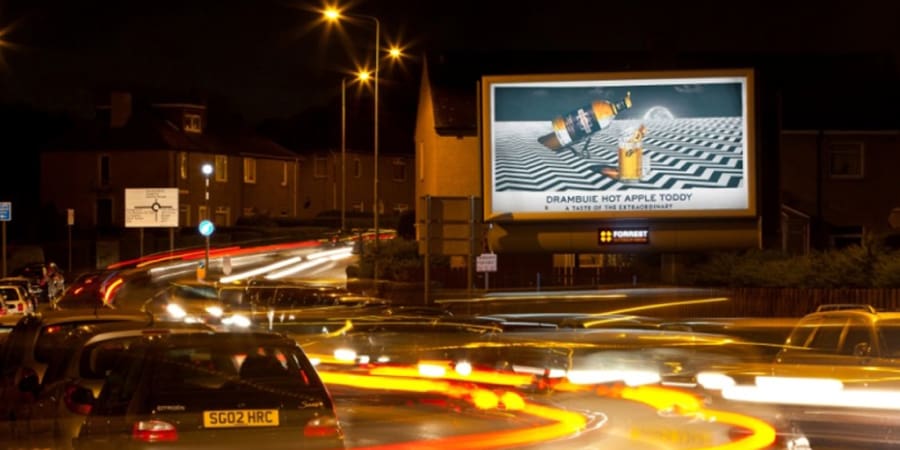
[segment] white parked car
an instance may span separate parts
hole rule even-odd
[[[24,291],[21,286],[11,285],[0,285],[0,297],[7,307],[8,314],[24,314],[33,312],[33,306],[29,299],[28,295]]]

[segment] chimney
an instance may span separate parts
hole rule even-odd
[[[132,97],[130,93],[126,92],[114,92],[116,91],[110,93],[110,128],[120,128],[125,126],[128,122],[132,113]]]

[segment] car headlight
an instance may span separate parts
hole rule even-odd
[[[334,350],[333,354],[336,360],[343,361],[356,361],[357,354],[354,350],[350,349],[342,348]]]
[[[212,316],[218,318],[222,316],[223,314],[223,310],[221,307],[217,306],[210,306],[205,308],[205,311]]]
[[[241,328],[247,328],[251,326],[251,322],[250,319],[243,315],[239,314],[235,314],[230,317],[223,319],[222,324],[234,326]]]
[[[166,306],[166,310],[169,315],[173,318],[179,320],[184,318],[187,314],[185,310],[179,305],[174,303],[171,303]]]

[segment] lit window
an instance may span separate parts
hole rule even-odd
[[[230,207],[224,206],[217,206],[215,209],[215,216],[213,220],[214,223],[219,226],[230,226]]]
[[[245,183],[256,183],[257,167],[255,158],[243,158],[243,175]]]
[[[182,226],[187,227],[191,225],[190,214],[191,210],[190,205],[186,205],[182,204],[183,205],[179,205],[179,225]]]
[[[356,201],[358,202],[353,202],[350,209],[355,212],[364,212],[365,210],[364,202],[362,201]]]
[[[202,121],[201,116],[197,114],[185,113],[183,117],[184,122],[183,125],[183,130],[186,132],[198,133],[202,133]]]
[[[215,155],[215,165],[214,169],[215,181],[220,182],[227,182],[228,178],[228,159],[226,155]]]
[[[395,214],[396,215],[400,215],[408,211],[409,209],[409,205],[404,203],[399,203],[394,205],[393,210]]]
[[[282,178],[281,182],[281,186],[286,186],[288,185],[289,167],[289,163],[287,162],[283,162]]]
[[[399,160],[394,160],[392,164],[392,172],[394,181],[406,181],[406,165],[405,161]]]
[[[842,179],[856,179],[864,177],[864,153],[862,143],[835,143],[830,146],[828,160],[829,174],[831,178]]]
[[[208,211],[207,207],[204,205],[199,205],[198,208],[198,223],[209,218]]]
[[[314,157],[314,178],[325,178],[327,175],[327,158],[323,157]]]
[[[185,152],[179,152],[179,170],[180,178],[183,180],[187,179],[188,175],[188,154]]]
[[[360,159],[357,158],[353,160],[353,176],[356,178],[360,178],[362,175],[362,165]]]

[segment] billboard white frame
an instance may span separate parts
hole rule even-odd
[[[756,191],[754,79],[753,69],[728,69],[724,70],[489,76],[482,78],[482,135],[484,174],[484,218],[489,221],[517,221],[632,218],[752,217],[757,214]],[[640,125],[645,125],[642,143],[646,172],[637,180],[625,180],[618,158],[618,137],[631,136]],[[604,123],[596,117],[586,118],[597,109],[592,102],[599,99],[618,107],[618,114]],[[555,149],[543,142],[548,136],[568,145]],[[571,133],[553,125],[565,123]],[[592,131],[585,139],[583,129]]]

